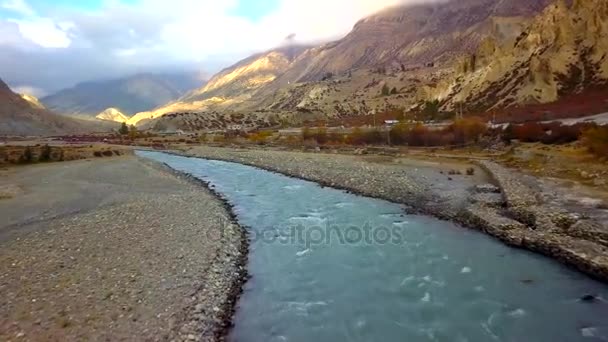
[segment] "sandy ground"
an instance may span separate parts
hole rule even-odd
[[[194,306],[199,320],[206,320],[212,327],[199,323],[196,338],[214,336],[222,319],[220,315],[230,287],[214,259],[231,260],[230,253],[237,253],[239,238],[225,232],[234,232],[228,212],[221,202],[202,186],[177,177],[158,166],[130,157],[43,164],[1,170],[0,189],[4,189],[5,195],[0,203],[0,340],[62,341],[67,340],[143,340],[186,339],[179,326],[191,321]]]

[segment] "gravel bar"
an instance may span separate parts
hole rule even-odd
[[[229,207],[209,190],[185,176],[175,174],[164,166],[130,156],[100,160],[44,164],[14,169],[0,181],[5,186],[11,183],[23,191],[0,201],[0,216],[10,218],[0,223],[0,341],[128,341],[137,340],[160,341],[223,341],[237,299],[246,276],[247,241],[243,230],[235,222]]]

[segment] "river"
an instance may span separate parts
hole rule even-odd
[[[165,163],[173,169],[187,173],[207,182],[231,203],[240,224],[246,228],[251,240],[248,271],[251,276],[237,305],[233,329],[228,337],[230,341],[595,341],[608,341],[608,304],[603,298],[608,297],[608,287],[545,257],[509,247],[479,232],[466,229],[452,223],[425,216],[405,214],[401,205],[359,196],[240,164],[183,157],[156,152],[138,151],[138,155]],[[593,301],[583,301],[582,297],[591,294],[598,298]]]

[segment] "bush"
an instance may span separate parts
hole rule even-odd
[[[522,142],[538,142],[542,140],[545,136],[545,131],[542,124],[536,122],[527,123],[522,125],[515,126],[513,129],[513,133],[514,137]]]
[[[386,96],[390,95],[390,89],[388,85],[386,84],[384,84],[381,90],[381,94],[382,96]]]
[[[439,100],[435,100],[431,101],[426,101],[424,104],[424,108],[422,112],[424,118],[427,119],[433,119],[437,118],[439,114],[440,104]]]
[[[40,158],[39,156],[39,161],[45,162],[51,160],[51,149],[49,145],[47,144],[45,144],[41,149]]]
[[[260,131],[253,133],[249,134],[247,138],[252,142],[257,144],[262,145],[266,144],[268,138],[272,136],[273,133],[270,131]]]
[[[352,145],[361,145],[365,143],[364,141],[363,132],[360,127],[355,127],[351,134],[347,135],[346,140],[347,144]]]
[[[471,142],[477,142],[482,135],[487,132],[487,124],[478,118],[468,118],[456,120],[447,130],[454,134],[453,140],[454,138],[453,144],[463,144]]]
[[[382,144],[386,142],[385,137],[378,129],[374,129],[367,131],[362,130],[359,128],[355,128],[352,133],[346,136],[345,140],[347,144],[354,145],[365,145]]]
[[[408,124],[404,123],[399,123],[391,128],[390,132],[389,132],[391,143],[394,144],[400,145],[401,144],[406,144],[408,141],[408,136],[411,131],[412,126]]]
[[[590,128],[586,130],[582,133],[582,141],[589,151],[594,154],[600,157],[608,157],[608,126],[603,126],[601,127],[596,127]]]
[[[563,144],[573,142],[578,140],[581,136],[584,125],[580,124],[574,125],[563,125],[559,123],[550,123],[545,126],[549,129],[540,140],[543,144]]]
[[[121,135],[125,135],[129,134],[129,128],[125,122],[123,122],[119,130],[119,132]]]
[[[33,156],[30,146],[26,147],[20,159],[21,162],[24,163],[29,163],[33,161]]]

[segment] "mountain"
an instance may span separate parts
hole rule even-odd
[[[548,103],[604,86],[607,74],[607,2],[603,0],[530,0],[452,0],[446,3],[414,5],[390,8],[359,21],[348,35],[338,41],[314,47],[281,48],[252,56],[218,73],[204,86],[169,104],[131,118],[130,123],[178,127],[190,130],[227,127],[233,125],[252,127],[297,124],[305,120],[327,119],[366,115],[396,108],[418,111],[436,100],[439,110],[448,113],[461,110],[474,113]]]
[[[104,128],[94,123],[85,122],[70,118],[61,116],[54,114],[47,110],[33,104],[19,95],[15,93],[0,79],[0,135],[46,135],[76,133],[98,130]]]
[[[96,116],[96,119],[107,121],[123,123],[128,121],[129,117],[124,114],[117,109],[115,108],[108,108]]]
[[[197,109],[223,102],[229,97],[234,102],[246,102],[256,90],[273,81],[287,70],[296,57],[309,47],[303,46],[289,46],[253,55],[216,74],[202,87],[191,91],[179,99],[154,110],[138,113],[129,120],[130,124],[139,124],[171,112]]]
[[[42,109],[46,109],[43,104],[39,101],[39,99],[32,95],[26,94],[20,94],[20,95],[23,99],[27,101],[35,108]]]
[[[524,104],[533,105],[554,102],[570,95],[582,93],[590,89],[604,88],[608,86],[608,3],[604,0],[575,0],[570,7],[564,0],[558,0],[530,23],[512,43],[502,44],[493,37],[488,37],[478,49],[462,58],[456,66],[450,81],[428,90],[441,100],[445,109],[454,108],[458,103],[463,103],[471,110],[484,110],[501,108]]]
[[[139,74],[125,78],[106,81],[82,83],[41,99],[42,103],[50,110],[66,115],[77,116],[93,117],[108,108],[118,108],[124,113],[128,115],[143,111],[152,109],[160,105],[165,104],[180,97],[193,88],[200,86],[204,79],[199,73],[166,74]]]

